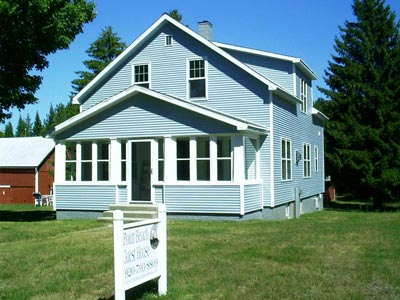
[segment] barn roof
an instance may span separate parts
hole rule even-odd
[[[40,137],[25,137],[21,138],[0,138],[0,168],[31,168],[38,167],[55,147],[55,143],[53,139],[46,138]]]

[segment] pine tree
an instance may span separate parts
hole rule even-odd
[[[8,122],[5,127],[4,136],[5,137],[14,137],[14,131],[13,126],[11,122]]]
[[[43,127],[38,111],[37,111],[35,116],[35,120],[33,125],[33,129],[32,129],[34,137],[35,136],[40,136],[42,133]]]
[[[376,207],[381,207],[383,202],[394,200],[400,196],[400,106],[399,102],[400,90],[400,42],[399,23],[396,23],[396,16],[382,0],[354,0],[353,11],[357,19],[355,22],[346,22],[344,27],[340,27],[340,37],[336,37],[334,49],[336,53],[332,58],[325,73],[325,81],[329,89],[319,88],[331,101],[323,106],[330,119],[326,127],[326,155],[327,169],[333,176],[334,181],[341,192],[353,192],[358,196],[372,198]]]
[[[30,123],[30,118],[28,114],[28,117],[25,119],[24,120],[20,114],[16,130],[16,137],[27,137],[31,136],[31,130],[30,126],[27,122],[27,119]]]
[[[178,11],[177,9],[172,9],[174,10],[170,10],[168,14],[171,17],[179,22],[183,21],[182,20],[182,16]]]
[[[46,118],[43,123],[44,123],[43,130],[43,132],[46,132],[51,130],[57,125],[56,122],[56,116],[55,111],[52,104],[50,104],[49,112],[46,117]]]
[[[121,39],[112,31],[112,27],[108,25],[101,33],[98,39],[91,44],[89,48],[85,52],[93,59],[83,61],[83,63],[89,71],[79,71],[75,73],[79,75],[79,78],[72,81],[73,93],[76,94],[82,89],[98,74],[111,62],[126,48],[126,44],[120,41]]]

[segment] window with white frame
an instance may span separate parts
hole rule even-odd
[[[301,105],[301,111],[306,113],[307,111],[307,82],[305,80],[301,79],[300,80],[300,98],[302,102]]]
[[[311,148],[310,144],[305,144],[307,143],[303,144],[303,176],[306,177],[311,177]]]
[[[284,181],[293,179],[292,178],[292,159],[291,150],[292,146],[291,145],[291,140],[287,139],[282,139],[281,142],[281,177]]]
[[[206,70],[206,61],[203,59],[194,59],[188,61],[188,95],[189,99],[198,99],[198,98],[202,99],[207,97],[207,93]]]
[[[110,145],[108,141],[102,141],[97,143],[97,180],[100,181],[108,181],[109,179],[109,149]]]
[[[121,181],[126,181],[126,151],[127,145],[126,141],[121,141]]]
[[[232,178],[232,159],[231,142],[231,138],[229,137],[217,137],[217,179],[220,181],[230,181]]]
[[[187,138],[183,139],[177,139],[176,141],[177,155],[177,180],[180,181],[189,181],[190,179],[190,147],[189,143],[191,141]]]
[[[75,181],[77,180],[76,175],[76,166],[77,162],[76,151],[76,143],[71,142],[67,142],[65,146],[66,146],[65,168],[65,180],[68,181]]]
[[[197,158],[196,156],[197,164],[197,180],[200,181],[209,181],[210,179],[210,141],[208,137],[201,137],[196,139],[196,146]]]
[[[165,46],[172,46],[173,42],[173,36],[171,35],[165,35]]]
[[[92,179],[92,142],[82,142],[81,145],[81,181],[91,181]]]
[[[318,159],[319,159],[318,147],[316,144],[314,147],[314,171],[317,172],[319,171]]]
[[[158,179],[159,181],[163,181],[164,179],[164,141],[163,139],[159,139],[158,142]]]
[[[148,88],[150,88],[150,81],[149,64],[136,64],[138,65],[133,65],[133,84],[141,86]]]

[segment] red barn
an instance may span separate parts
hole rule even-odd
[[[4,204],[9,203],[35,203],[32,194],[34,192],[39,192],[42,194],[49,194],[53,185],[54,155],[55,142],[51,139],[40,137],[26,137],[22,138],[0,138],[0,203]]]

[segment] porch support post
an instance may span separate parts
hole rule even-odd
[[[234,135],[236,136],[232,136],[233,160],[234,158],[233,165],[233,179],[234,183],[240,184],[240,215],[245,215],[244,192],[244,170],[245,166],[244,159],[244,141],[243,136],[239,135]]]
[[[121,144],[116,138],[112,138],[110,142],[110,180],[113,184],[117,185],[121,180]]]
[[[55,169],[54,173],[55,179],[54,177],[54,182],[57,183],[64,181],[65,181],[65,167],[66,149],[66,145],[63,143],[57,143],[55,147]]]
[[[173,138],[169,136],[170,137],[165,137],[164,141],[165,141],[164,165],[165,173],[164,178],[164,182],[167,183],[176,182],[177,178],[177,172],[176,167],[177,169],[176,160],[176,142]]]

